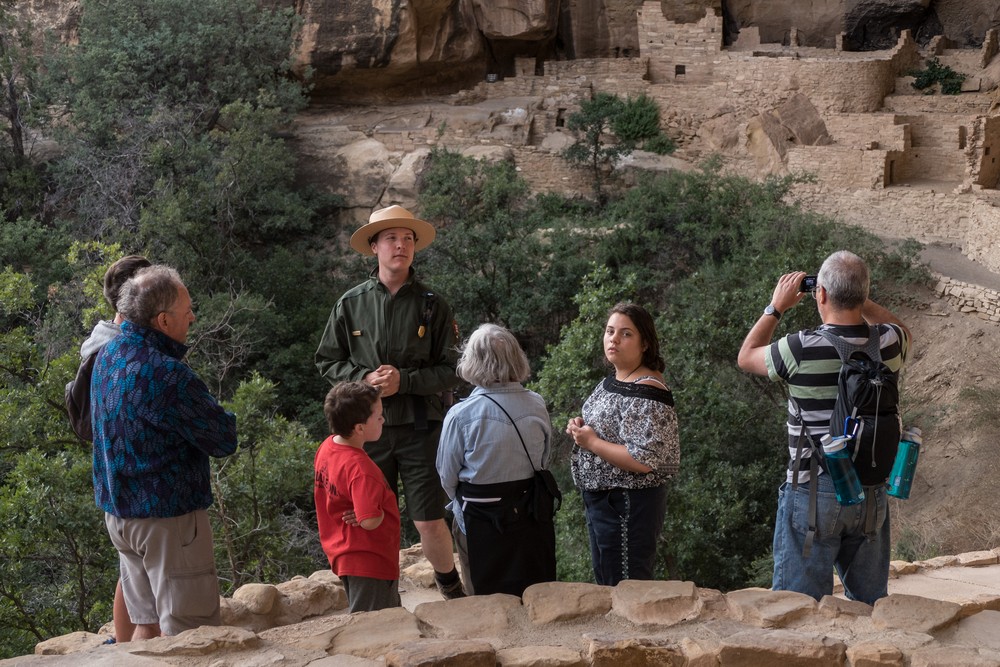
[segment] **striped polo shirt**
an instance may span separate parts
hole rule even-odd
[[[868,340],[869,328],[868,324],[850,325],[824,325],[817,330],[805,330],[785,336],[770,345],[764,356],[769,378],[773,381],[783,381],[787,383],[790,399],[788,403],[789,465],[786,480],[792,482],[792,471],[800,429],[796,406],[801,410],[801,416],[808,433],[817,439],[829,431],[829,422],[836,402],[841,361],[834,346],[817,331],[822,330],[830,331],[855,345],[862,345]],[[882,360],[891,371],[898,374],[908,354],[909,340],[901,327],[891,324],[878,324]],[[804,443],[798,481],[802,483],[809,480],[809,451]]]

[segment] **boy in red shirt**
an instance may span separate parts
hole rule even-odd
[[[398,590],[400,534],[400,517],[396,497],[380,470],[364,451],[364,443],[378,440],[382,432],[383,412],[379,389],[363,382],[345,382],[334,386],[326,396],[323,409],[332,435],[320,445],[315,458],[315,478],[314,493],[321,544],[333,570],[340,578],[348,596],[350,612],[375,610],[401,606]]]

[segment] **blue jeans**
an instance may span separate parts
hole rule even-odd
[[[851,506],[843,506],[837,501],[831,480],[825,473],[817,479],[816,533],[809,558],[803,558],[802,551],[809,525],[809,498],[811,481],[799,485],[795,491],[787,481],[780,487],[773,545],[774,562],[773,589],[795,591],[809,595],[818,600],[833,593],[833,573],[834,567],[843,582],[847,598],[870,604],[886,596],[890,557],[890,522],[885,486],[865,487],[865,501]]]
[[[652,580],[654,576],[657,542],[662,530],[667,504],[667,485],[656,487],[641,489],[630,489],[618,488],[600,491],[582,491],[587,526],[589,534],[594,575],[596,584],[613,586],[625,579]]]

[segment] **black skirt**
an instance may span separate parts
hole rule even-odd
[[[476,595],[503,593],[519,596],[532,584],[556,580],[555,536],[553,518],[537,517],[534,510],[534,479],[527,479],[510,482],[482,485],[460,482],[455,494],[462,506],[468,548],[469,576]]]

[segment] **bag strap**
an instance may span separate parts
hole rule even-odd
[[[803,440],[807,441],[812,452],[810,456],[810,483],[808,517],[808,528],[803,546],[802,558],[809,558],[816,533],[817,515],[817,480],[819,472],[819,465],[818,460],[822,452],[821,448],[817,447],[811,436],[806,436],[806,429],[799,404],[789,394],[789,398],[796,407],[796,418],[799,424],[800,430],[797,440],[795,456],[792,471],[792,488],[794,492],[798,487],[798,480],[803,448]]]
[[[510,415],[502,405],[488,394],[480,394],[491,401],[500,408],[510,421],[516,432],[531,466],[534,472],[538,473],[538,469],[535,467],[526,447],[525,443],[514,421]]]
[[[878,363],[882,361],[881,353],[880,336],[876,325],[869,325],[869,334],[866,342],[860,345],[856,345],[848,342],[843,338],[828,329],[817,329],[816,333],[820,335],[825,339],[835,348],[842,363],[847,363],[853,353],[860,350],[864,352],[869,358]]]

